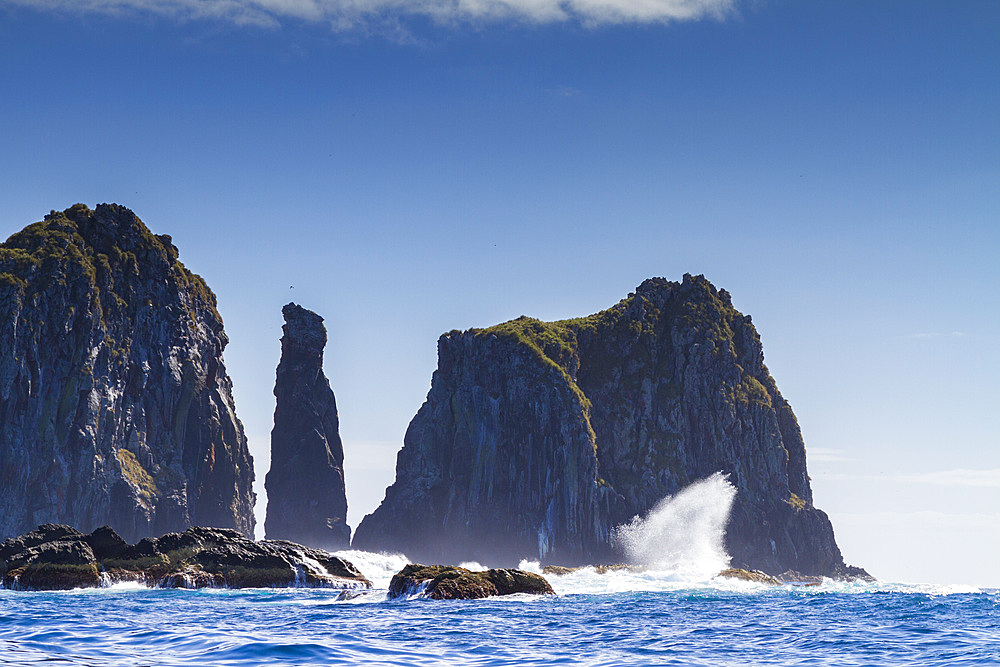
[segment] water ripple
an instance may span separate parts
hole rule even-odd
[[[996,591],[943,594],[915,591],[809,591],[790,589],[739,591],[701,588],[685,590],[568,595],[555,598],[437,602],[422,600],[387,602],[376,594],[366,603],[337,603],[335,592],[314,590],[172,591],[147,590],[59,593],[1,592],[0,597],[0,665],[24,665],[230,666],[269,665],[470,665],[488,667],[523,665],[810,665],[846,666],[879,664],[935,666],[1000,664],[1000,613]]]

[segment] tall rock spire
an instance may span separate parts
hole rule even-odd
[[[315,547],[333,550],[349,547],[350,529],[346,523],[347,504],[343,471],[344,454],[340,436],[335,396],[323,371],[323,351],[328,339],[322,316],[289,302],[282,310],[284,318],[281,359],[277,369],[274,393],[277,399],[271,443],[271,467],[265,479],[268,500],[265,529],[267,539],[284,539]]]
[[[213,294],[204,281],[183,266],[169,235],[154,235],[130,209],[114,204],[100,204],[94,211],[80,203],[62,212],[53,212],[0,244],[0,537],[19,535],[43,523],[66,523],[88,531],[108,523],[128,541],[198,525],[234,528],[250,537],[254,533],[253,463],[233,401],[231,384],[221,355],[228,342]]]

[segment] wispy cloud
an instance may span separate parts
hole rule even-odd
[[[575,97],[579,95],[581,91],[575,88],[567,86],[558,86],[556,87],[547,89],[544,91],[548,94],[556,97],[569,98]]]
[[[822,479],[855,480],[877,480],[881,482],[893,482],[911,484],[927,484],[939,486],[958,487],[1000,488],[1000,469],[955,469],[927,472],[873,475],[866,473],[855,474],[851,473],[822,473],[814,476]],[[808,453],[808,458],[814,458],[812,449]],[[824,460],[820,457],[814,457],[818,460]]]
[[[902,475],[898,476],[899,481],[931,484],[945,486],[956,486],[1000,488],[1000,469],[975,470],[971,469],[955,469],[943,471]]]
[[[853,461],[854,459],[844,455],[843,451],[838,449],[817,447],[809,447],[807,450],[807,460],[811,462],[819,461],[822,462],[840,462]]]
[[[733,12],[738,0],[5,0],[9,4],[62,13],[97,13],[116,16],[157,15],[180,21],[201,20],[219,20],[241,25],[276,27],[291,21],[329,24],[334,30],[348,30],[374,23],[384,23],[412,17],[428,18],[439,24],[483,23],[510,20],[533,24],[573,22],[589,26],[616,24],[663,23],[711,18],[723,18]]]

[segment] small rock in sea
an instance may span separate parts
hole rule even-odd
[[[516,569],[494,569],[476,572],[454,566],[409,564],[392,578],[388,592],[388,599],[394,599],[418,593],[427,598],[439,600],[474,599],[520,593],[543,595],[555,595],[554,591],[542,576]]]
[[[751,570],[736,568],[730,568],[720,572],[717,576],[721,578],[727,578],[771,585],[780,585],[782,582],[778,579],[759,570]]]
[[[787,570],[776,577],[783,583],[787,583],[795,585],[817,585],[821,584],[823,580],[822,576],[807,575],[797,571],[791,570]]]

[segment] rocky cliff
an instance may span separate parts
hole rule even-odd
[[[491,328],[449,332],[438,341],[439,364],[426,401],[409,426],[397,461],[396,479],[379,508],[361,522],[354,539],[355,548],[400,550],[417,561],[513,564],[525,556],[563,565],[618,561],[612,530],[689,484],[721,470],[738,489],[725,540],[735,568],[845,576],[860,572],[845,567],[827,516],[813,506],[802,438],[794,415],[764,365],[760,339],[749,318],[734,309],[729,294],[712,286],[704,277],[685,275],[682,283],[650,278],[614,307],[586,318],[546,323],[524,317]]]
[[[267,538],[290,540],[314,547],[334,550],[349,547],[351,530],[346,523],[347,505],[343,469],[344,454],[339,434],[339,422],[334,394],[323,370],[323,351],[328,339],[322,317],[291,302],[282,309],[284,320],[281,358],[277,369],[275,386],[276,406],[271,442],[271,467],[265,479],[268,500],[265,528]]]
[[[202,279],[184,267],[169,236],[153,234],[130,210],[111,203],[90,210],[81,203],[16,232],[0,248],[0,536],[18,535],[47,522],[70,523],[88,530],[108,523],[129,541],[198,524],[231,528],[253,536],[253,467],[241,423],[237,418],[222,354],[227,342],[214,295]]]

